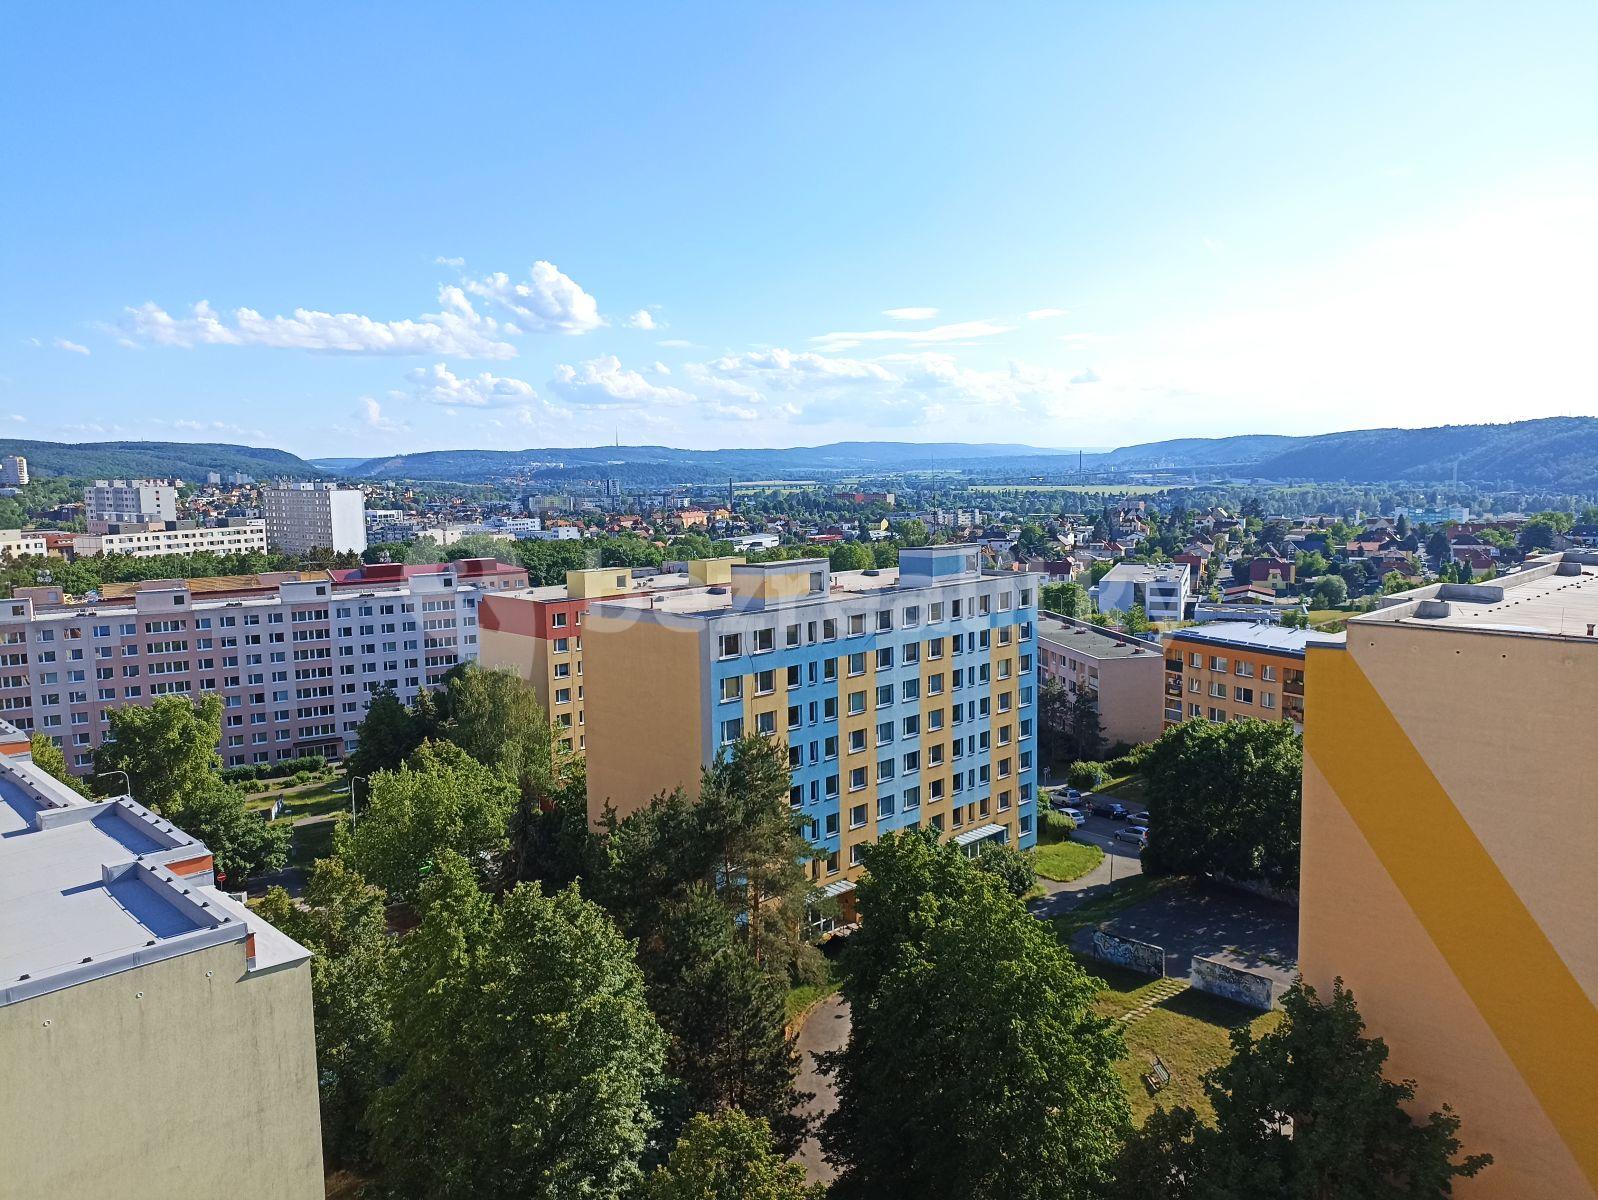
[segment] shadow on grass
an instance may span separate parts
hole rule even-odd
[[[1188,988],[1159,1002],[1154,1006],[1175,1014],[1230,1030],[1246,1026],[1262,1015],[1259,1011],[1215,995]]]

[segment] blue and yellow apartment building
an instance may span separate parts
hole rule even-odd
[[[818,886],[844,897],[860,872],[862,849],[892,831],[929,826],[973,853],[990,841],[1025,848],[1035,844],[1037,727],[1035,667],[1039,574],[982,572],[977,546],[949,545],[901,550],[898,568],[834,573],[823,558],[730,566],[728,584],[674,589],[595,600],[583,620],[589,817],[598,823],[608,806],[624,817],[664,791],[697,789],[701,770],[723,748],[749,732],[783,739],[792,769],[791,803],[817,853],[810,870]]]

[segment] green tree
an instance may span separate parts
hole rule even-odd
[[[769,1126],[734,1109],[714,1117],[698,1114],[691,1119],[668,1158],[648,1179],[643,1200],[826,1200],[826,1187],[806,1183],[803,1169],[776,1151]]]
[[[1037,874],[1031,852],[989,841],[981,850],[974,861],[978,869],[994,875],[1011,895],[1017,898],[1025,897],[1037,884]]]
[[[451,670],[439,705],[443,721],[443,736],[514,784],[522,795],[543,799],[551,794],[555,783],[552,727],[531,686],[510,670],[489,670],[470,663]]]
[[[63,750],[47,735],[35,732],[30,738],[30,757],[33,764],[48,775],[82,795],[87,797],[90,793],[84,782],[70,773]]]
[[[586,773],[581,760],[562,767],[559,784],[548,798],[520,796],[508,827],[509,846],[508,877],[513,881],[540,881],[550,888],[562,887],[593,875],[602,868],[602,850],[590,824],[587,803]]]
[[[189,834],[204,843],[213,855],[219,881],[238,889],[248,879],[281,869],[286,864],[291,837],[291,827],[287,822],[269,823],[258,814],[249,810],[245,796],[240,790],[213,778],[207,789],[163,810],[164,815]]]
[[[1178,1200],[1243,1200],[1261,1195],[1307,1200],[1338,1196],[1371,1200],[1431,1200],[1452,1195],[1454,1179],[1473,1177],[1492,1162],[1491,1154],[1460,1156],[1459,1119],[1446,1105],[1418,1123],[1407,1111],[1417,1092],[1414,1080],[1390,1081],[1382,1073],[1389,1053],[1381,1039],[1367,1037],[1353,997],[1337,980],[1330,1001],[1322,1003],[1313,988],[1298,982],[1283,996],[1283,1023],[1256,1039],[1246,1024],[1232,1030],[1232,1058],[1205,1078],[1204,1087],[1216,1114],[1213,1126],[1201,1122],[1191,1108],[1160,1113],[1126,1143],[1111,1194],[1119,1200],[1158,1195]]]
[[[1316,581],[1311,592],[1311,599],[1317,607],[1327,609],[1337,608],[1346,603],[1348,595],[1347,583],[1338,575],[1326,575]]]
[[[131,705],[109,709],[107,738],[95,751],[95,773],[125,772],[133,798],[170,816],[188,800],[203,794],[215,785],[220,764],[218,745],[221,737],[221,699],[212,693],[196,703],[177,695],[156,698],[149,707]]]
[[[829,556],[831,569],[835,572],[871,569],[875,567],[875,559],[869,547],[857,542],[843,542],[832,548]]]
[[[918,518],[912,518],[898,524],[894,530],[897,539],[902,546],[911,547],[921,547],[930,544],[930,534],[924,522]]]
[[[638,1163],[656,1121],[646,1098],[660,1087],[665,1038],[645,1001],[643,979],[629,946],[601,910],[570,888],[547,896],[536,883],[517,885],[499,906],[477,887],[474,871],[461,856],[446,850],[420,896],[421,926],[402,943],[395,968],[393,1046],[397,1073],[373,1104],[374,1153],[385,1185],[393,1194],[449,1200],[493,1196],[625,1198],[640,1182]]]
[[[1022,526],[1013,550],[1018,556],[1029,559],[1045,557],[1056,545],[1055,541],[1041,525],[1034,523],[1027,523]]]
[[[954,847],[925,830],[891,835],[866,851],[867,873],[858,886],[861,925],[848,944],[844,991],[853,1011],[850,1041],[827,1065],[837,1080],[838,1108],[824,1122],[823,1143],[841,1173],[830,1194],[838,1200],[887,1196],[1024,1200],[1068,1200],[1097,1194],[1128,1123],[1128,1105],[1113,1064],[1122,1051],[1119,1033],[1091,1010],[1097,986],[1072,960],[1046,926],[1034,919],[994,876],[977,869]]]
[[[1055,584],[1047,584],[1042,587],[1040,595],[1041,604],[1044,610],[1064,616],[1079,619],[1086,619],[1093,607],[1086,588],[1074,581]]]
[[[369,777],[379,771],[395,770],[417,749],[426,735],[418,718],[402,704],[393,690],[385,685],[374,693],[357,732],[357,747],[346,761],[346,771],[352,777]]]
[[[785,1152],[794,1152],[804,1135],[804,1123],[792,1114],[803,1098],[793,1088],[798,1065],[793,1038],[787,1032],[784,982],[759,966],[724,905],[705,888],[695,887],[666,908],[657,927],[647,932],[640,944],[639,959],[645,975],[650,1003],[669,1039],[666,1063],[669,1074],[683,1083],[687,1106],[693,1112],[718,1113],[735,1108],[769,1123]]]
[[[310,963],[324,1152],[329,1164],[363,1171],[370,1165],[369,1136],[364,1117],[384,1081],[390,1055],[391,1015],[389,988],[398,941],[388,931],[383,894],[336,857],[316,862],[301,904],[280,888],[272,888],[259,904],[262,917],[315,953]]]
[[[1434,530],[1428,537],[1426,543],[1426,553],[1435,568],[1439,568],[1451,559],[1451,548],[1446,534],[1441,530]]]
[[[498,856],[507,848],[507,822],[516,804],[516,790],[508,780],[451,743],[425,743],[400,770],[372,775],[367,788],[368,804],[352,832],[341,828],[337,839],[340,852],[362,876],[396,899],[413,898],[442,853],[453,850],[489,878],[499,870]]]
[[[1127,610],[1122,626],[1125,632],[1131,635],[1146,634],[1152,627],[1148,619],[1144,606],[1135,603]]]
[[[1287,722],[1254,720],[1226,723],[1191,720],[1167,730],[1148,753],[1143,765],[1144,799],[1150,814],[1150,834],[1143,861],[1175,872],[1195,874],[1215,872],[1240,880],[1262,880],[1279,887],[1296,888],[1298,880],[1302,759],[1302,741]]]

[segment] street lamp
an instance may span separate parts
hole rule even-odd
[[[119,775],[123,778],[125,785],[125,794],[131,797],[132,795],[130,778],[127,772],[122,770],[113,769],[108,771],[97,772],[94,777],[97,780],[102,777],[109,775]]]
[[[351,776],[351,831],[353,832],[356,826],[356,806],[355,783],[360,782],[367,783],[369,788],[369,777]]]

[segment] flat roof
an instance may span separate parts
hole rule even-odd
[[[255,971],[309,958],[308,952],[213,886],[208,847],[127,796],[100,801],[86,800],[36,767],[27,755],[0,755],[0,1007],[155,961],[256,935],[248,970]]]
[[[1351,628],[1396,625],[1546,637],[1598,642],[1598,551],[1567,551],[1531,559],[1522,569],[1483,583],[1431,585],[1385,598],[1380,608],[1352,619]]]
[[[1332,634],[1289,628],[1274,623],[1214,622],[1203,626],[1179,628],[1166,635],[1169,639],[1208,645],[1279,653],[1302,657],[1307,646],[1340,646],[1346,642],[1346,633]]]
[[[696,585],[660,591],[652,595],[637,591],[597,599],[594,603],[638,606],[647,604],[653,611],[692,615],[709,615],[732,609],[734,597],[731,585]],[[830,573],[830,592],[755,611],[770,613],[791,610],[844,598],[900,590],[899,568],[884,567],[876,569]],[[1027,580],[1032,573],[1003,572],[994,574],[957,574],[903,589],[906,596],[923,595],[940,587],[1006,579]],[[786,560],[776,565],[787,566],[813,560]]]
[[[1040,613],[1037,622],[1037,633],[1039,641],[1077,651],[1099,660],[1130,658],[1147,656],[1162,657],[1162,650],[1159,645],[1136,637],[1112,633],[1084,623],[1071,622]]]

